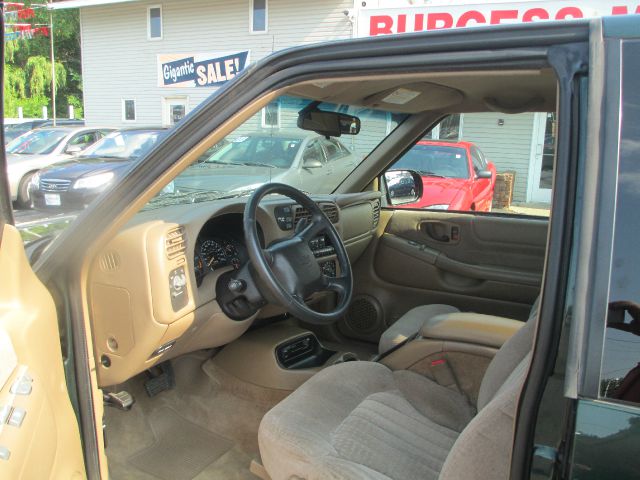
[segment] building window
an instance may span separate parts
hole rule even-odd
[[[148,39],[162,39],[162,6],[149,6],[148,9]]]
[[[123,99],[123,121],[136,121],[136,109],[135,100],[131,99]]]
[[[267,23],[268,19],[267,10],[267,0],[251,0],[250,20],[251,24],[251,33],[263,33],[267,32]]]
[[[262,109],[262,128],[280,128],[280,106],[278,102],[272,102]]]

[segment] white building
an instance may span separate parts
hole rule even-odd
[[[88,124],[141,125],[173,124],[210,95],[219,86],[252,63],[278,50],[309,43],[371,35],[390,34],[453,27],[465,28],[480,24],[510,23],[640,11],[637,2],[595,0],[542,2],[538,1],[453,2],[410,0],[320,0],[315,2],[294,0],[71,0],[53,3],[53,8],[80,8],[85,119]],[[466,115],[460,119],[459,138],[475,142],[496,165],[499,171],[516,171],[514,201],[550,201],[549,170],[544,161],[544,150],[553,137],[552,123],[545,112],[517,115],[492,114]],[[274,105],[263,113],[262,127],[277,128],[278,106]],[[502,146],[506,142],[494,141],[506,135],[512,139],[508,152]]]

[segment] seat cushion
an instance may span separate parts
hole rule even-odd
[[[405,479],[409,478],[436,479],[448,454],[461,431],[472,418],[475,412],[464,396],[412,372],[406,371],[393,372],[381,364],[370,362],[347,362],[330,367],[318,373],[265,415],[259,429],[260,450],[265,467],[274,480],[287,479],[298,477],[306,479],[334,478],[365,479]]]
[[[403,342],[408,338],[420,331],[424,323],[437,315],[453,313],[459,312],[459,310],[453,306],[441,304],[433,304],[429,305],[424,305],[416,307],[410,310],[401,317],[386,330],[382,335],[379,342],[379,353],[381,354],[386,352],[395,346]]]

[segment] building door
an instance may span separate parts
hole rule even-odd
[[[554,167],[555,149],[555,113],[540,112],[535,114],[532,135],[532,142],[529,179],[527,200],[531,202],[551,203],[551,191]]]
[[[163,125],[172,126],[179,122],[186,115],[188,106],[188,97],[184,96],[180,97],[163,97]]]

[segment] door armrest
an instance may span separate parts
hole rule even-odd
[[[524,325],[524,322],[503,317],[472,313],[457,312],[448,314],[438,315],[426,321],[419,334],[424,338],[461,342],[498,348]]]

